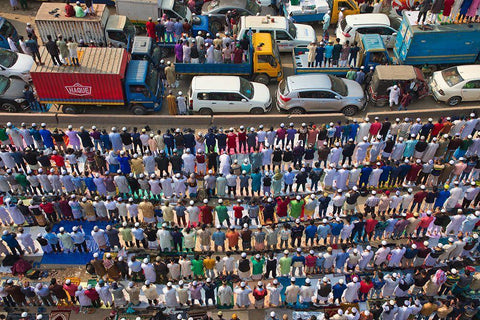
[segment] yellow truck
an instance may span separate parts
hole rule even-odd
[[[249,49],[246,56],[246,60],[241,63],[175,63],[175,70],[177,74],[192,75],[236,75],[246,77],[256,82],[267,84],[271,81],[281,81],[284,76],[280,59],[280,55],[276,44],[272,39],[271,34],[267,33],[253,33]]]

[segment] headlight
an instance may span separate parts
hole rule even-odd
[[[14,100],[15,102],[19,103],[19,104],[24,102],[26,100],[22,98],[18,98]]]

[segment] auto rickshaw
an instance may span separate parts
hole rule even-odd
[[[386,106],[389,101],[389,93],[387,89],[392,86],[397,85],[400,87],[402,94],[407,91],[410,91],[414,99],[420,99],[428,95],[428,85],[421,70],[415,67],[406,65],[378,65],[376,67],[370,83],[366,89],[368,98],[368,102],[373,104],[376,106]]]

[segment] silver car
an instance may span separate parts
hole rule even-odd
[[[292,114],[302,114],[308,112],[341,112],[348,116],[352,116],[360,110],[364,109],[366,105],[366,100],[363,89],[357,82],[324,74],[306,74],[304,75],[296,75],[290,76],[280,82],[277,91],[277,108],[281,111],[287,111]]]
[[[204,3],[202,7],[202,15],[225,15],[229,11],[235,10],[239,15],[243,16],[252,15],[256,15],[260,13],[261,9],[260,5],[254,0],[212,0]]]

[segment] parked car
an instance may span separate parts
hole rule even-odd
[[[270,111],[272,101],[268,87],[266,85],[249,81],[241,77],[235,76],[195,76],[192,80],[188,93],[189,101],[189,109],[193,112],[197,112],[204,115],[208,115],[216,113],[244,113],[261,114]]]
[[[355,38],[356,33],[365,34],[379,34],[384,42],[385,46],[388,48],[394,48],[397,33],[397,29],[394,28],[391,19],[386,14],[380,13],[369,13],[367,14],[360,14],[350,15],[344,18],[337,26],[336,33],[336,37],[339,38],[342,45],[347,40],[349,40],[351,44]],[[398,23],[394,24],[398,27]]]
[[[324,74],[305,74],[290,76],[280,82],[277,91],[277,108],[281,111],[287,111],[293,114],[302,114],[308,112],[318,112],[322,111],[335,112],[341,112],[348,116],[353,116],[357,111],[365,109],[366,101],[363,89],[357,82]]]
[[[13,52],[9,50],[3,49],[0,48],[0,75],[3,75],[7,77],[13,77],[21,79],[27,82],[31,81],[30,70],[34,62],[32,57],[30,55]]]
[[[438,101],[444,102],[450,106],[455,106],[464,101],[480,101],[480,65],[462,65],[435,72],[431,78],[429,83],[433,97]]]
[[[254,0],[212,0],[204,3],[202,7],[202,15],[221,14],[225,14],[229,11],[236,10],[237,13],[242,16],[256,15],[260,13],[261,9],[260,5]]]
[[[27,103],[23,96],[23,91],[25,84],[25,82],[19,79],[5,77],[0,75],[0,110],[10,112],[15,112],[23,110],[27,108]]]

